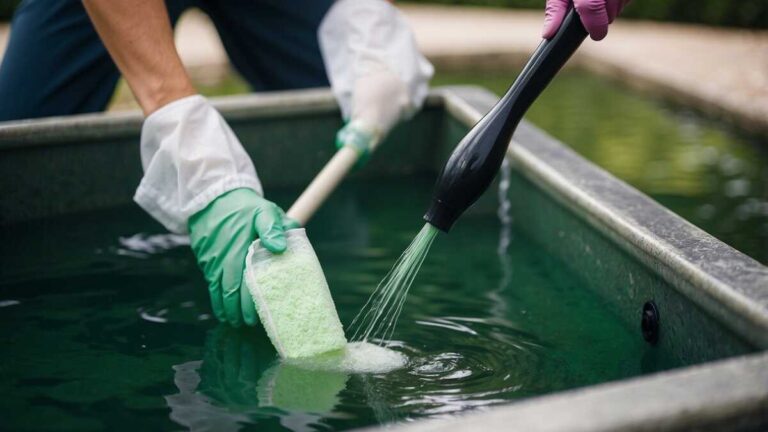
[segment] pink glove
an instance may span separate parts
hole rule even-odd
[[[576,9],[585,28],[593,40],[597,41],[601,40],[606,36],[608,29],[608,25],[613,22],[619,13],[630,0],[573,0]],[[545,14],[545,21],[543,33],[543,38],[550,39],[555,35],[561,24],[568,10],[569,0],[547,0]]]

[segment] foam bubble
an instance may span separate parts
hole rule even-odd
[[[357,374],[386,373],[404,367],[408,359],[402,354],[391,349],[365,342],[351,342],[343,349],[307,358],[287,360],[289,363],[302,368],[313,370],[332,371]]]

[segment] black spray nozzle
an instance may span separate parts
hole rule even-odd
[[[494,107],[475,125],[454,150],[438,178],[433,195],[431,205],[424,216],[425,220],[440,230],[447,232],[464,211],[476,201],[492,182],[500,167],[514,131],[526,111],[583,41],[587,34],[575,10],[571,9],[553,39],[542,41],[510,88]]]

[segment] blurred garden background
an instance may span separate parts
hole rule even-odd
[[[528,119],[593,162],[647,194],[701,228],[763,263],[768,263],[768,29],[768,0],[633,0],[610,30],[605,42],[587,42],[529,111]],[[413,27],[420,46],[437,68],[432,85],[479,85],[499,95],[509,87],[526,58],[539,42],[545,0],[413,0],[398,3]],[[251,91],[230,66],[212,25],[198,10],[183,15],[175,33],[179,51],[201,93],[212,96],[246,93]],[[126,86],[120,83],[110,110],[132,109],[136,106]],[[19,1],[0,0],[0,21],[9,21]],[[0,56],[9,32],[8,23],[0,24]]]
[[[764,0],[637,0],[628,5],[621,17],[655,20],[696,23],[719,26],[727,26],[757,28],[768,28],[768,2]],[[503,8],[542,9],[543,0],[409,0],[410,3],[433,3],[451,5],[473,5]],[[21,0],[0,0],[0,20],[10,20],[14,10]]]

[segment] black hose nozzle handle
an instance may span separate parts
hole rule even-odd
[[[588,35],[575,9],[571,8],[553,39],[542,41],[508,91],[490,111],[475,125],[454,150],[440,174],[434,190],[431,204],[423,219],[446,233],[466,209],[470,207],[491,184],[500,167],[514,131],[527,110]]]

